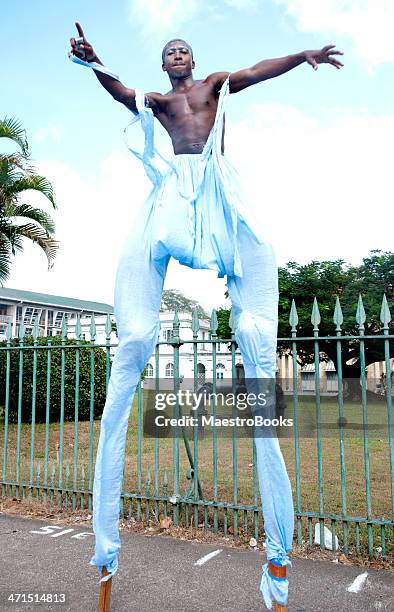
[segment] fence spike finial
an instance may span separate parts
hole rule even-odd
[[[210,325],[211,329],[211,336],[217,336],[218,322],[216,309],[212,309]]]
[[[364,324],[366,320],[366,315],[365,311],[361,294],[359,294],[357,309],[356,314],[356,321],[359,325],[360,330],[364,329]]]
[[[296,306],[295,301],[293,298],[292,300],[289,318],[289,323],[291,326],[291,331],[293,332],[297,332],[296,328],[298,324],[299,318],[298,320],[298,315]]]
[[[230,311],[229,322],[229,326],[231,331],[231,335],[233,336],[235,332],[235,323],[234,319],[233,308],[231,308]]]
[[[105,328],[106,338],[109,342],[112,331],[112,324],[111,319],[109,314],[107,314]]]
[[[180,323],[179,319],[178,310],[176,307],[173,322],[173,327],[176,328],[178,327],[179,328]]]
[[[336,325],[336,331],[341,331],[341,327],[343,323],[343,315],[339,298],[340,297],[336,296],[336,301],[333,318],[333,321]]]
[[[36,342],[39,336],[39,324],[38,317],[36,316],[34,321],[33,332],[32,334],[34,342],[35,340]]]
[[[315,332],[319,332],[318,327],[321,321],[321,319],[318,304],[316,297],[314,297],[313,308],[312,306],[311,322],[313,325],[313,331]]]
[[[94,342],[95,342],[96,334],[96,326],[94,312],[92,312],[91,317],[90,329],[90,333],[91,341]]]
[[[75,335],[78,340],[82,339],[81,338],[81,317],[80,313],[77,313],[76,319],[75,330]]]
[[[198,311],[197,307],[194,307],[192,311],[192,327],[193,337],[197,337],[200,327],[198,312]]]
[[[389,307],[386,296],[384,293],[383,296],[380,315],[380,319],[383,324],[384,328],[388,329],[388,326],[391,320],[391,315]]]
[[[62,320],[61,331],[61,336],[62,340],[65,340],[67,337],[67,321],[66,314],[63,314]]]
[[[20,340],[23,341],[23,340],[25,336],[25,326],[23,322],[24,321],[21,321],[19,327],[19,333],[18,335]]]
[[[9,341],[12,339],[12,323],[9,321],[7,325],[6,340]]]

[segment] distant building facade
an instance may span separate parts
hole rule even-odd
[[[18,336],[20,325],[23,321],[26,335],[32,335],[35,319],[39,319],[39,336],[61,336],[63,317],[67,323],[67,337],[75,337],[75,328],[78,312],[80,316],[82,339],[91,340],[90,327],[93,314],[96,330],[95,343],[106,344],[106,325],[108,316],[114,322],[114,308],[108,304],[61,296],[57,296],[8,288],[0,288],[0,341],[5,340],[8,324],[11,323],[13,337]],[[216,342],[216,367],[213,373],[213,367],[210,322],[205,319],[200,319],[196,346],[197,368],[197,383],[201,385],[215,378],[220,387],[220,380],[227,381],[232,378],[232,356],[227,342]],[[170,342],[173,336],[174,311],[160,312],[160,329],[158,337],[159,367],[158,375],[161,380],[174,378],[174,350]],[[194,379],[194,349],[192,325],[192,314],[188,312],[178,313],[180,338],[184,343],[179,348],[179,373],[182,380],[190,381]],[[319,364],[320,392],[328,395],[338,393],[338,379],[333,361],[327,361]],[[277,358],[277,377],[281,379],[284,393],[293,393],[293,359],[289,352]],[[306,394],[315,392],[315,367],[313,363],[302,366],[296,364],[298,392]],[[385,382],[385,362],[379,362],[368,365],[367,370],[368,389],[375,392],[384,392]],[[144,387],[154,388],[156,376],[156,360],[154,352],[146,365]],[[235,352],[235,377],[239,382],[245,377],[241,354],[238,348]],[[110,344],[117,345],[117,340],[115,328],[110,335]],[[394,357],[390,361],[390,374],[394,384]],[[116,346],[111,349],[112,356],[116,351]]]

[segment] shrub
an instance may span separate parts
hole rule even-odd
[[[36,398],[36,422],[45,422],[46,414],[47,388],[47,373],[48,353],[51,353],[50,399],[49,418],[50,422],[60,420],[61,390],[61,348],[49,349],[37,349]],[[90,342],[81,340],[79,376],[79,420],[88,420],[90,412],[91,360],[91,350],[85,346]],[[65,348],[64,402],[64,420],[69,421],[74,419],[75,403],[76,361],[76,350]],[[106,351],[102,348],[98,347],[93,349],[94,359],[94,418],[101,416],[104,407],[106,394]],[[22,422],[31,422],[33,382],[33,349],[23,350],[22,403]],[[19,384],[19,371],[20,351],[14,349],[10,351],[10,380],[9,419],[11,423],[17,421]],[[0,404],[5,405],[6,379],[6,350],[0,350]],[[47,346],[49,342],[54,346],[60,345],[63,340],[59,337],[39,337],[38,346]],[[24,346],[33,347],[33,338],[28,335],[24,340]],[[65,339],[64,346],[75,345],[76,339]],[[19,339],[12,339],[9,344],[14,347],[19,346]],[[2,341],[0,347],[6,346],[6,342]]]

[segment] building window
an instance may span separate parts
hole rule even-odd
[[[173,377],[174,375],[174,368],[173,363],[167,363],[166,367],[165,368],[165,376],[168,377]]]
[[[172,340],[175,334],[173,329],[167,329],[163,331],[163,336],[165,340],[170,341]]]
[[[218,363],[216,367],[217,371],[216,373],[216,377],[218,380],[222,380],[224,377],[224,373],[225,367],[222,363]]]
[[[197,367],[198,379],[198,383],[201,385],[205,384],[205,379],[206,369],[204,364],[198,362]]]
[[[146,377],[148,378],[152,378],[153,376],[153,367],[149,362],[146,367]]]

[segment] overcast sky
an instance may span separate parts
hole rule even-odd
[[[393,250],[393,215],[392,144],[394,140],[394,50],[392,31],[394,4],[391,0],[215,0],[208,3],[195,0],[136,0],[52,2],[19,0],[3,8],[0,43],[3,62],[0,84],[1,114],[16,117],[25,125],[38,170],[54,182],[59,208],[54,214],[61,248],[52,271],[47,271],[45,256],[35,247],[29,246],[14,260],[9,287],[113,303],[114,276],[121,245],[150,186],[143,169],[125,149],[122,131],[132,116],[102,89],[92,72],[68,61],[69,38],[75,34],[74,20],[80,21],[102,62],[119,74],[126,85],[149,91],[167,91],[169,86],[161,69],[160,51],[167,40],[179,35],[192,43],[196,62],[196,79],[218,70],[238,70],[265,58],[278,57],[335,43],[345,54],[343,70],[322,64],[315,73],[307,63],[280,77],[265,82],[230,97],[227,111],[226,152],[239,170],[250,201],[275,246],[278,263],[342,258],[356,265],[373,248]],[[214,272],[191,270],[171,261],[165,287],[176,288],[210,308],[224,303],[225,279],[217,279]],[[168,138],[159,133],[158,145],[169,152]]]

